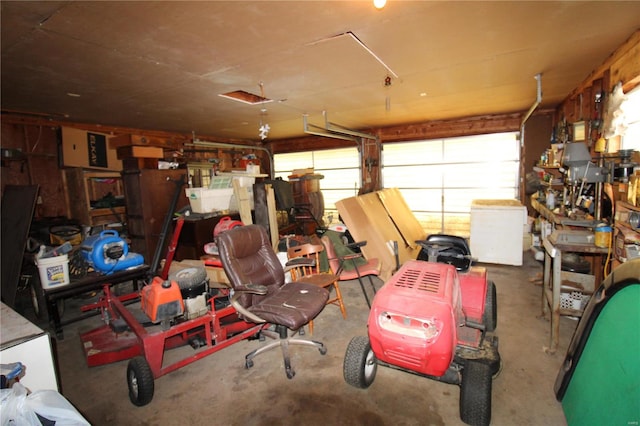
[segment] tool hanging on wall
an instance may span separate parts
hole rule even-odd
[[[367,173],[370,175],[372,171],[373,166],[377,166],[378,162],[374,159],[369,157],[365,160],[365,164],[367,169]]]

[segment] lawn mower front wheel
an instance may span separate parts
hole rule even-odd
[[[478,426],[488,426],[491,420],[492,378],[491,366],[487,363],[481,361],[471,360],[467,360],[462,372],[459,407],[461,420],[469,425]]]
[[[154,378],[150,366],[144,357],[139,356],[129,360],[127,371],[127,379],[129,391],[129,397],[132,403],[137,406],[143,406],[147,404],[153,399],[154,391]]]
[[[363,336],[355,336],[350,342],[347,348],[344,360],[343,369],[343,375],[346,382],[355,387],[363,389],[368,388],[374,380],[377,370],[377,359],[372,349],[368,338]]]

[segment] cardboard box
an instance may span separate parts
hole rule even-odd
[[[109,148],[114,149],[126,146],[145,146],[166,147],[170,147],[171,143],[165,138],[157,137],[156,136],[140,135],[124,134],[109,138]]]
[[[117,156],[116,150],[107,145],[107,139],[109,135],[67,127],[62,127],[62,158],[64,166],[71,167],[91,168],[118,171],[122,170],[122,162]]]
[[[145,146],[123,146],[117,148],[117,158],[121,160],[125,158],[151,158],[160,159],[164,157],[164,152],[163,148],[159,147]]]

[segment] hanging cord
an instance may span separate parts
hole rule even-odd
[[[607,277],[610,273],[611,272],[607,270],[611,267],[610,261],[611,263],[612,242],[614,238],[613,233],[608,243],[608,250],[603,272],[604,277],[602,278],[607,278]]]

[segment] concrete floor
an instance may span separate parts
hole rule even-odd
[[[343,360],[347,344],[353,336],[366,334],[367,306],[357,282],[345,282],[341,285],[349,319],[344,320],[336,306],[329,306],[316,318],[313,338],[325,342],[329,352],[323,357],[314,348],[292,347],[292,363],[297,375],[290,381],[285,376],[280,350],[271,351],[256,358],[254,368],[244,369],[244,355],[261,345],[257,340],[243,341],[157,379],[153,401],[144,407],[136,407],[129,401],[126,377],[127,361],[91,368],[87,368],[78,334],[102,325],[98,316],[64,327],[65,339],[55,342],[62,392],[93,425],[414,425],[460,425],[458,404],[459,387],[380,367],[374,382],[366,391],[346,385],[342,377]],[[542,266],[527,251],[523,267],[487,265],[490,279],[495,282],[498,296],[498,324],[496,332],[500,340],[500,351],[504,364],[502,372],[493,382],[492,425],[566,425],[561,404],[555,400],[553,385],[571,336],[577,324],[575,319],[561,317],[560,347],[554,356],[542,351],[549,343],[550,321],[540,318],[541,287],[532,281],[542,272]],[[195,351],[188,347],[173,350],[166,357],[188,356]],[[76,301],[67,302],[68,314]]]

